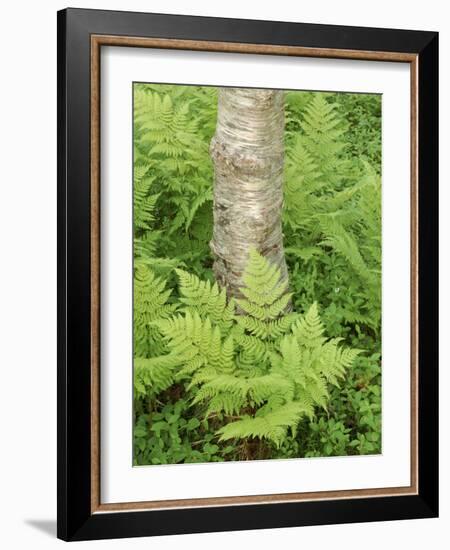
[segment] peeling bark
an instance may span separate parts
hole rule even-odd
[[[283,194],[284,140],[284,96],[282,91],[232,88],[221,88],[219,92],[217,125],[210,149],[215,169],[214,200],[214,230],[210,246],[215,259],[213,267],[216,279],[227,291],[230,296],[240,296],[239,289],[242,285],[242,276],[248,260],[249,251],[252,247],[280,268],[283,280],[287,280],[288,276],[284,254],[281,221]]]

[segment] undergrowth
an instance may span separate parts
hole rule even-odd
[[[209,243],[212,233],[212,193],[213,171],[208,149],[216,125],[217,89],[207,87],[134,84],[134,280],[135,465],[364,454],[381,453],[381,98],[377,95],[298,92],[286,92],[285,172],[283,230],[289,274],[289,289],[280,283],[277,271],[253,250],[247,269],[241,303],[226,300],[225,292],[214,283]],[[294,311],[284,312],[289,299]]]

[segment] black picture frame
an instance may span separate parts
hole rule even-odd
[[[430,32],[184,16],[78,9],[66,9],[58,13],[58,367],[58,537],[64,540],[80,540],[267,528],[436,517],[438,513],[438,33]],[[417,114],[418,136],[418,381],[418,491],[416,495],[383,496],[376,498],[351,498],[275,503],[92,513],[91,498],[92,477],[91,462],[91,260],[91,207],[90,88],[91,35],[107,35],[286,46],[372,52],[399,52],[417,55],[418,65],[418,97]]]

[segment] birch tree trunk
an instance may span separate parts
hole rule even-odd
[[[239,289],[243,285],[242,278],[248,259],[249,250],[253,247],[269,260],[280,268],[283,280],[287,280],[288,276],[284,254],[281,221],[283,194],[284,140],[284,96],[282,91],[232,88],[221,88],[219,92],[217,125],[210,149],[215,169],[214,200],[214,223],[213,236],[210,245],[215,259],[213,267],[216,279],[227,291],[230,296],[240,296]]]

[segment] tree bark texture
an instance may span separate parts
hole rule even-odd
[[[221,88],[219,92],[217,128],[210,147],[215,170],[214,197],[214,229],[210,246],[215,259],[213,267],[216,279],[227,291],[230,296],[240,297],[239,289],[243,286],[242,276],[248,261],[249,249],[255,248],[270,261],[280,268],[282,279],[287,280],[288,276],[284,253],[281,219],[283,195],[284,141],[284,95],[282,91],[233,88]]]

